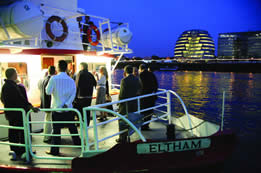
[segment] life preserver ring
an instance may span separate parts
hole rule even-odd
[[[88,28],[87,33],[88,42],[93,46],[97,46],[99,42],[100,38],[100,32],[98,28],[94,25],[90,25]],[[92,30],[95,32],[96,36],[96,41],[93,41],[91,36],[92,32]]]
[[[50,17],[49,17],[47,21],[45,26],[47,35],[54,41],[61,42],[65,40],[68,34],[68,27],[66,23],[61,17],[57,16],[52,16]],[[61,24],[63,28],[63,34],[60,36],[55,36],[51,29],[51,23],[53,22],[55,21]]]

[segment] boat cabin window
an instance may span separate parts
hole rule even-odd
[[[27,64],[24,62],[0,62],[0,66],[1,70],[0,76],[1,80],[0,87],[1,89],[4,83],[4,79],[6,79],[5,72],[7,68],[12,67],[16,69],[17,70],[18,78],[19,82],[25,86],[28,91],[29,87],[29,82],[28,75]]]
[[[58,71],[58,64],[59,60],[65,60],[67,62],[68,66],[67,65],[68,70],[68,74],[71,76],[73,76],[75,72],[75,68],[74,57],[72,56],[46,56],[42,57],[42,70],[48,69],[49,66],[55,66],[57,71]]]
[[[100,66],[105,66],[106,68],[106,64],[100,63],[88,63],[88,71],[91,72],[97,72],[98,74]]]

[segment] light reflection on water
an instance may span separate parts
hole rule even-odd
[[[222,109],[222,99],[223,91],[226,91],[225,106],[225,117],[224,121],[226,129],[232,129],[241,132],[240,135],[250,133],[254,129],[259,128],[257,124],[261,122],[261,74],[224,72],[205,72],[191,71],[183,72],[161,71],[156,71],[155,74],[158,80],[159,86],[160,88],[171,89],[180,95],[187,107],[189,113],[201,118],[219,123]],[[120,84],[120,80],[122,79],[122,70],[118,70],[114,73],[113,82]],[[177,100],[173,98],[174,104],[174,109],[177,115],[181,114],[182,110]]]
[[[239,139],[238,145],[234,154],[230,160],[226,162],[225,168],[222,172],[242,172],[242,168],[246,168],[250,171],[256,171],[256,167],[259,166],[258,158],[260,157],[261,153],[260,147],[261,143],[261,74],[255,73],[244,73],[222,72],[210,72],[188,71],[183,72],[181,71],[176,72],[166,71],[156,71],[155,73],[159,83],[160,88],[170,89],[176,92],[183,100],[190,114],[192,114],[200,118],[220,123],[222,107],[222,99],[223,91],[226,91],[224,126],[225,129],[231,129],[236,132]],[[122,70],[118,70],[114,73],[113,82],[119,84],[122,77]],[[177,111],[177,115],[181,114],[182,111],[180,106],[177,101],[173,98],[174,104],[173,110]]]

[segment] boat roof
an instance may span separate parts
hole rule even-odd
[[[96,51],[89,51],[79,50],[61,49],[21,49],[16,51],[12,51],[12,49],[0,49],[0,54],[22,54],[39,55],[45,55],[43,54],[50,55],[69,55],[82,54],[88,56],[97,56],[97,55]],[[114,56],[115,55],[105,53],[101,56],[109,57],[113,58]]]

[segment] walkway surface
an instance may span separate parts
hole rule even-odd
[[[39,159],[33,159],[32,163],[27,164],[22,161],[10,161],[10,156],[7,156],[10,150],[8,145],[2,145],[0,149],[0,165],[12,166],[17,167],[17,166],[24,167],[50,168],[71,168],[71,161],[67,160],[61,160]],[[158,122],[153,122],[150,124],[151,130],[147,131],[141,131],[145,138],[150,139],[166,139],[166,125],[162,123]],[[118,132],[118,121],[115,121],[104,125],[98,126],[98,135],[100,139]],[[33,136],[32,141],[32,145],[47,145],[46,147],[33,147],[33,151],[36,151],[36,156],[53,157],[50,155],[48,155],[44,152],[50,149],[47,144],[43,142],[43,136]],[[62,157],[79,157],[81,152],[80,148],[60,148],[60,152],[62,153]],[[99,143],[99,149],[109,149],[115,145],[116,145],[116,140],[119,136],[115,136],[105,141]],[[73,145],[71,137],[65,136],[67,137],[62,137],[62,145]],[[93,134],[93,129],[89,129],[89,133],[90,143],[94,142]],[[131,141],[135,141],[139,139],[137,134],[135,132],[131,137]],[[69,134],[69,130],[65,128],[62,130],[62,134]],[[95,148],[92,144],[91,149]],[[109,117],[110,120],[114,117]],[[90,124],[92,126],[92,120]]]

